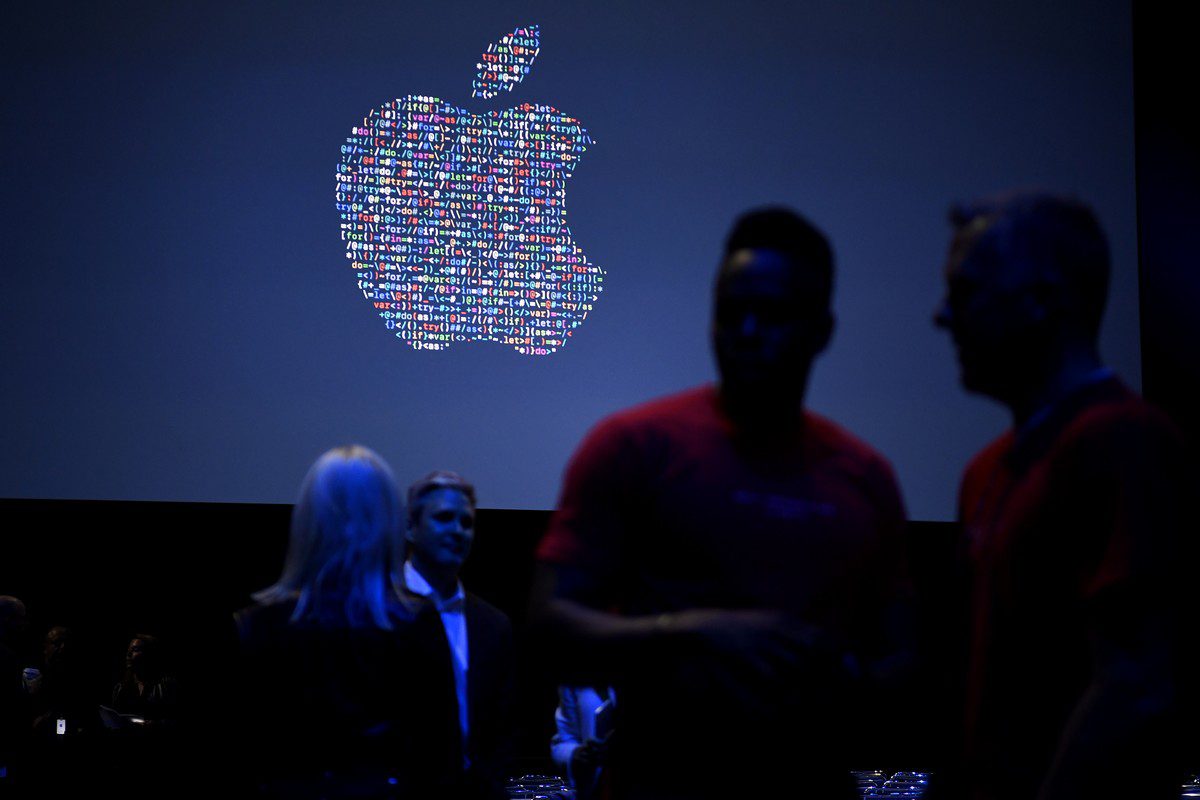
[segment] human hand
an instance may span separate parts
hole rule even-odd
[[[599,768],[603,766],[607,758],[607,746],[601,742],[590,740],[575,748],[571,757],[571,769],[578,782],[582,776],[592,776]]]
[[[658,626],[668,640],[682,648],[692,646],[700,648],[704,655],[736,668],[748,680],[772,680],[801,668],[813,651],[818,638],[818,629],[780,611],[768,610],[691,609],[659,616]]]

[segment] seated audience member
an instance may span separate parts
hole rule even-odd
[[[175,678],[165,673],[165,666],[161,643],[157,637],[147,634],[137,634],[130,641],[127,647],[124,661],[125,667],[122,680],[113,687],[110,708],[129,720],[131,724],[148,729],[159,729],[171,726],[175,721],[178,698],[178,687]]]
[[[411,608],[433,608],[439,616],[446,636],[443,648],[451,657],[457,702],[457,718],[461,758],[459,792],[468,797],[502,798],[506,767],[511,757],[515,657],[511,623],[505,614],[476,595],[465,590],[458,575],[471,549],[475,531],[475,489],[454,472],[434,471],[408,489],[407,557],[393,575],[397,592]]]
[[[1174,728],[1181,679],[1196,668],[1179,658],[1180,631],[1194,639],[1194,619],[1183,615],[1184,564],[1194,563],[1190,503],[1195,491],[1191,466],[1175,429],[1122,382],[1099,358],[1098,339],[1108,288],[1110,259],[1107,241],[1093,211],[1076,200],[1043,194],[1019,193],[956,208],[945,274],[947,290],[934,321],[952,336],[965,389],[996,399],[1011,412],[1013,427],[978,453],[967,468],[960,488],[961,554],[971,580],[964,706],[965,786],[952,796],[996,800],[1102,797],[1178,798],[1181,777],[1172,763],[1183,728]]]
[[[124,653],[122,678],[112,689],[109,704],[98,709],[103,723],[109,731],[98,779],[108,781],[112,787],[107,791],[117,791],[124,797],[163,797],[178,792],[178,776],[190,772],[185,765],[191,753],[190,742],[185,742],[176,735],[182,731],[179,716],[179,692],[177,680],[168,671],[162,641],[149,634],[136,634],[128,643]]]
[[[25,669],[23,682],[30,708],[30,735],[15,761],[14,788],[16,796],[63,797],[82,796],[100,784],[109,769],[100,713],[100,701],[104,696],[106,679],[94,661],[89,639],[75,628],[58,625],[50,628],[43,639],[40,666]]]
[[[654,800],[766,796],[783,788],[790,795],[818,798],[853,796],[849,765],[861,762],[872,731],[855,712],[857,704],[902,675],[911,650],[902,500],[890,464],[872,448],[830,420],[804,409],[810,369],[833,335],[833,257],[828,241],[812,224],[788,209],[761,209],[740,217],[727,239],[714,282],[711,334],[720,380],[614,414],[593,427],[568,464],[557,509],[539,549],[536,623],[561,659],[561,681],[615,686],[618,716],[610,763],[614,796]]]
[[[612,717],[615,712],[615,694],[611,688],[599,689],[588,686],[575,687],[563,686],[558,689],[559,701],[555,713],[556,732],[551,741],[551,758],[566,777],[568,785],[575,789],[580,800],[595,796],[601,774],[607,760],[608,740],[611,733]]]
[[[262,793],[284,797],[436,797],[455,776],[457,745],[452,672],[438,621],[432,614],[415,613],[397,600],[389,583],[394,546],[400,541],[401,503],[390,469],[376,453],[359,445],[332,449],[320,457],[305,477],[293,512],[288,550],[280,580],[255,595],[255,603],[234,615],[242,656],[236,676],[240,698],[229,724],[240,729],[251,763],[246,765]]]
[[[72,737],[93,733],[100,728],[99,704],[93,695],[84,644],[72,628],[60,625],[52,627],[47,633],[43,642],[42,668],[39,675],[30,681],[34,734],[40,738],[65,736]]]

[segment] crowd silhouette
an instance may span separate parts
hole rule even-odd
[[[618,412],[596,423],[568,462],[555,512],[539,546],[527,622],[519,632],[558,691],[557,732],[540,757],[564,780],[516,780],[517,647],[511,618],[462,583],[476,527],[476,488],[455,472],[433,471],[402,492],[385,460],[361,444],[336,447],[319,457],[301,483],[279,578],[234,614],[201,687],[178,678],[169,641],[154,631],[127,631],[105,666],[85,632],[38,616],[17,597],[0,596],[0,787],[32,795],[78,783],[77,767],[102,759],[152,794],[177,783],[202,728],[205,755],[221,764],[214,782],[238,797],[503,798],[531,791],[583,798],[858,797],[853,770],[897,756],[930,770],[927,797],[984,800],[1178,797],[1181,782],[1200,757],[1185,729],[1195,706],[1190,651],[1195,612],[1183,569],[1195,555],[1187,502],[1196,489],[1195,468],[1178,430],[1104,365],[1097,347],[1111,267],[1105,235],[1092,209],[1076,199],[1040,192],[1016,192],[953,206],[942,299],[933,320],[952,340],[964,389],[1003,405],[1013,425],[969,462],[961,482],[957,536],[928,543],[909,524],[889,461],[853,433],[804,407],[810,375],[834,333],[835,251],[821,230],[789,208],[756,208],[736,220],[716,261],[710,336],[719,380]],[[877,721],[913,714],[927,715],[908,742]]]

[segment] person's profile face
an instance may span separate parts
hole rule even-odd
[[[74,650],[71,644],[72,638],[71,630],[61,627],[54,627],[45,636],[43,654],[45,663],[49,664],[66,660]]]
[[[955,345],[962,384],[969,390],[1004,399],[1021,380],[1036,358],[1036,350],[1045,343],[1045,310],[1038,298],[1037,284],[1033,269],[1019,260],[1007,257],[1003,245],[987,239],[993,233],[983,221],[962,229],[952,240],[945,268],[946,292],[934,315],[934,324],[948,331]]]
[[[146,655],[146,644],[141,638],[136,638],[131,640],[127,648],[126,655],[126,663],[127,667],[132,668],[139,666],[144,662]]]
[[[435,488],[422,497],[419,514],[410,527],[407,536],[412,554],[422,563],[443,569],[459,570],[469,554],[473,540],[475,527],[475,509],[468,497],[462,492],[453,488]]]
[[[714,348],[723,386],[744,394],[769,393],[794,383],[802,385],[813,356],[823,348],[828,338],[831,318],[816,277],[804,273],[783,254],[775,251],[746,249],[732,252],[723,263],[717,278],[712,332]]]

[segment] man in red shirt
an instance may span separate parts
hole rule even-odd
[[[811,363],[828,343],[835,322],[831,311],[832,253],[822,234],[790,210],[766,209],[743,216],[729,236],[716,281],[712,334],[720,385],[696,388],[615,414],[599,423],[587,436],[568,465],[557,512],[539,549],[541,621],[562,662],[564,681],[616,686],[618,717],[611,751],[614,792],[622,798],[747,797],[785,787],[815,798],[848,796],[846,728],[854,727],[860,743],[876,728],[854,712],[906,652],[903,609],[907,593],[902,544],[903,505],[892,471],[882,456],[832,422],[802,408]]]
[[[1107,292],[1109,257],[1106,240],[1091,210],[1074,200],[1038,194],[1018,194],[955,209],[951,217],[955,230],[946,268],[947,294],[934,319],[953,336],[965,388],[996,399],[1012,412],[1013,428],[988,446],[968,465],[961,488],[962,552],[969,569],[971,589],[965,702],[964,765],[967,795],[976,798],[1178,797],[1179,784],[1172,772],[1169,727],[1176,700],[1172,642],[1180,608],[1170,595],[1178,587],[1173,569],[1183,554],[1183,504],[1188,468],[1178,436],[1166,420],[1123,385],[1098,357],[1097,338]]]

